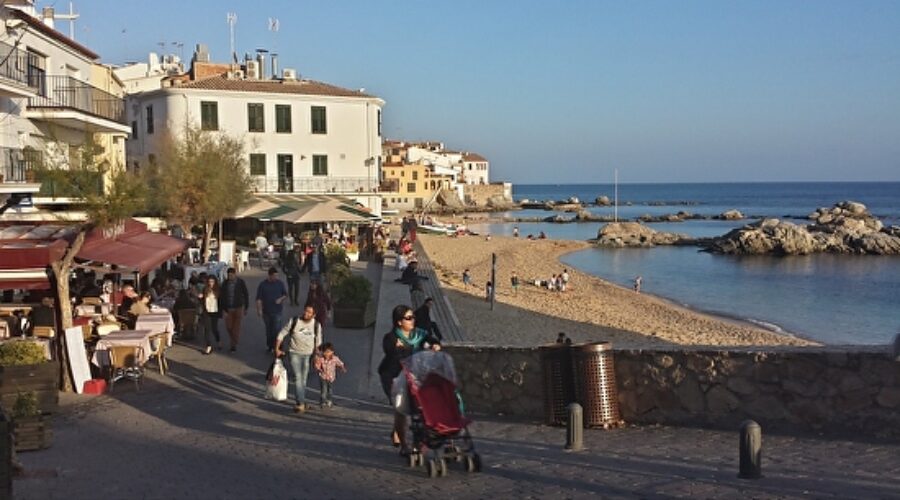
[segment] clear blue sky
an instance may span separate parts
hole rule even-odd
[[[511,1],[457,0],[453,2],[337,0],[328,1],[80,0],[75,7],[83,15],[76,25],[76,36],[112,64],[143,59],[161,42],[183,41],[186,59],[196,43],[207,43],[215,61],[228,60],[227,11],[237,12],[236,43],[239,55],[262,46],[280,52],[280,67],[294,67],[305,77],[368,91],[385,99],[385,135],[389,138],[442,140],[451,148],[480,152],[492,162],[492,178],[520,182],[609,182],[618,167],[621,182],[900,180],[900,0],[805,1]],[[266,29],[268,17],[280,18],[278,38]],[[68,10],[68,1],[38,1],[38,5]]]

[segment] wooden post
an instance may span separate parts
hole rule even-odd
[[[495,298],[497,286],[496,277],[496,269],[497,257],[495,253],[492,253],[491,281],[490,298],[490,308],[493,312],[494,308]]]

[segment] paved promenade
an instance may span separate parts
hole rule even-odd
[[[241,348],[235,355],[222,351],[205,357],[196,349],[181,345],[170,350],[170,377],[149,370],[143,391],[137,393],[129,382],[118,384],[115,394],[96,397],[64,395],[62,411],[53,419],[54,441],[51,449],[19,455],[29,474],[14,483],[16,499],[69,498],[211,498],[530,498],[659,497],[900,498],[900,445],[764,435],[764,479],[753,481],[737,480],[737,433],[666,427],[632,427],[610,431],[586,431],[587,452],[563,452],[564,429],[479,415],[471,428],[486,468],[479,475],[452,468],[449,477],[429,480],[421,469],[408,469],[388,442],[391,416],[381,394],[373,393],[369,372],[380,331],[327,329],[325,338],[334,343],[351,371],[336,382],[337,408],[294,415],[289,404],[263,400],[264,372],[271,360],[265,351],[261,322],[252,311],[247,317]],[[382,300],[399,300],[405,287],[382,289]],[[243,275],[253,291],[263,272],[255,270]],[[378,281],[377,268],[364,271]],[[317,389],[319,383],[312,375],[309,387]]]

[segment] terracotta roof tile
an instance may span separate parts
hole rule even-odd
[[[88,48],[69,38],[60,32],[44,24],[42,21],[16,9],[7,9],[13,16],[27,23],[32,28],[62,43],[79,52],[83,55],[93,60],[99,59],[99,55]]]
[[[309,80],[298,80],[294,81],[280,80],[266,80],[232,79],[222,76],[214,76],[182,84],[175,88],[182,88],[227,91],[291,94],[367,98],[375,97],[364,93],[339,87],[325,83]]]
[[[487,162],[488,160],[480,155],[476,153],[468,153],[463,156],[463,161],[470,162]]]

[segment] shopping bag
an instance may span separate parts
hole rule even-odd
[[[274,362],[271,368],[271,375],[267,381],[265,397],[276,401],[283,401],[287,399],[288,384],[287,375],[287,371],[280,359]]]
[[[407,381],[405,374],[402,372],[392,381],[391,400],[392,405],[397,412],[406,415],[410,415],[411,411],[409,400]]]

